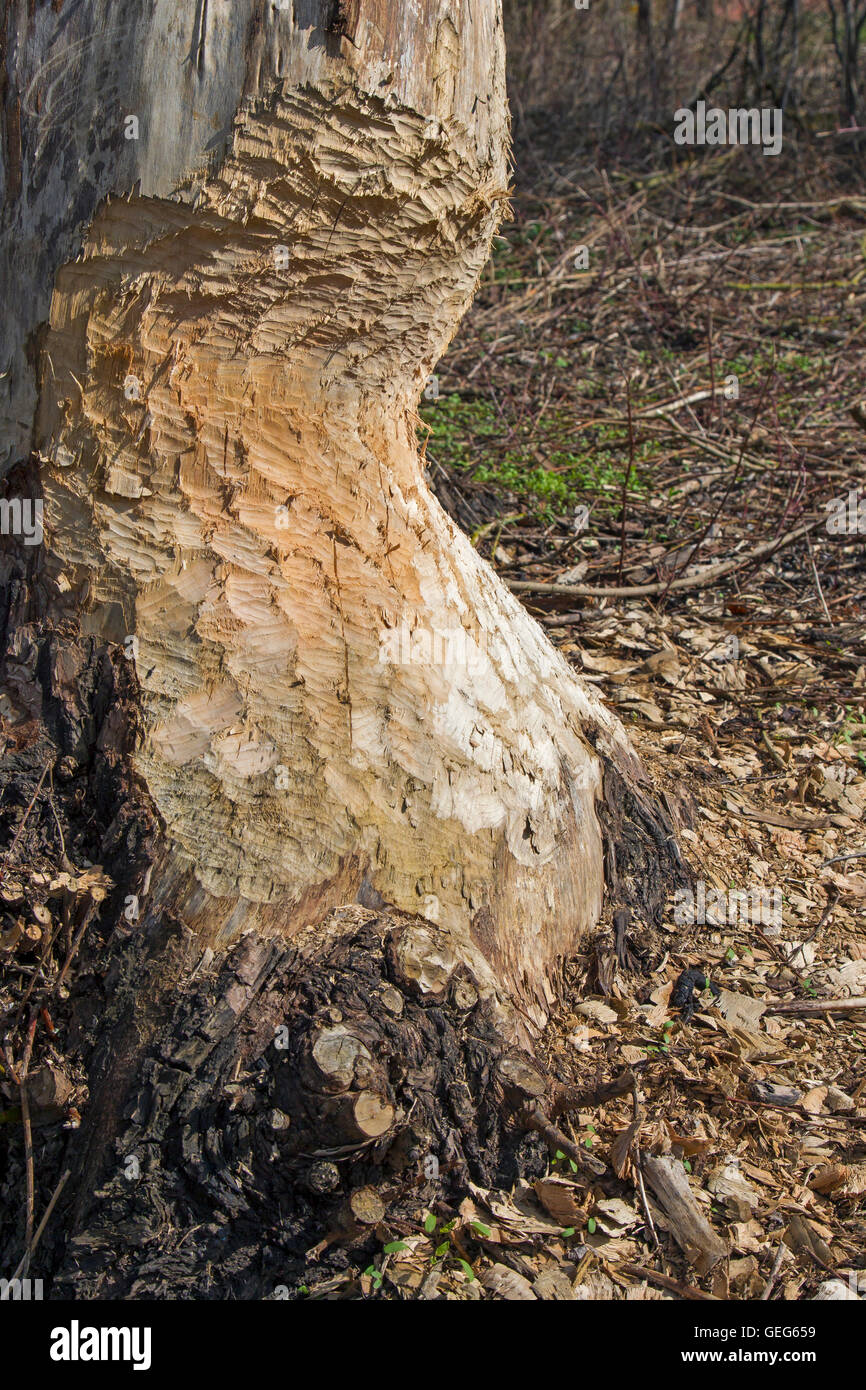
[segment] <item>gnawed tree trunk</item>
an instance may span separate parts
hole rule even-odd
[[[395,1194],[432,1154],[441,1174],[500,1176],[519,1165],[507,1116],[530,1100],[500,1069],[514,1045],[528,1046],[553,1005],[560,964],[600,915],[605,881],[618,901],[653,914],[679,856],[620,725],[575,675],[431,496],[416,442],[418,396],[470,300],[503,209],[507,182],[507,116],[499,0],[319,0],[127,4],[118,30],[103,0],[45,9],[7,5],[3,257],[10,281],[5,330],[11,479],[24,490],[38,461],[45,504],[45,554],[8,559],[6,686],[14,720],[43,722],[15,769],[26,780],[55,749],[78,803],[63,803],[70,830],[86,796],[94,806],[85,842],[117,882],[112,934],[91,945],[92,980],[73,996],[73,1035],[89,1061],[91,1090],[66,1201],[68,1244],[57,1286],[98,1294],[151,1290],[138,1249],[172,1226],[178,1281],[206,1293],[202,1267],[222,1261],[221,1287],[261,1292],[280,1260],[311,1243],[305,1203],[333,1202],[333,1249],[358,1236],[376,1202],[350,1195],[387,1170]],[[239,1231],[272,1253],[244,1265]]]

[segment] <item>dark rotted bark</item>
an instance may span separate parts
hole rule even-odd
[[[356,906],[334,913],[309,954],[296,944],[246,937],[217,969],[206,961],[184,988],[171,991],[172,1012],[152,1018],[152,1043],[136,1063],[123,1116],[108,1100],[118,1084],[117,1046],[129,1042],[129,1021],[122,1015],[100,1049],[89,1146],[83,1147],[73,1229],[55,1280],[54,1293],[91,1297],[179,1296],[261,1298],[308,1278],[307,1253],[323,1245],[318,1264],[326,1271],[344,1268],[350,1253],[418,1219],[421,1210],[458,1192],[467,1180],[508,1183],[522,1171],[543,1166],[543,1147],[507,1122],[497,1070],[504,1044],[482,1005],[461,1007],[461,980],[452,981],[439,1001],[421,1000],[392,976],[390,947],[406,925]],[[346,1122],[372,1083],[393,1108],[393,1122],[379,1138],[365,1139]],[[343,1038],[347,1067],[339,1077],[320,1075],[313,1053],[338,1032]],[[182,938],[153,943],[155,956],[175,975]],[[356,1196],[387,1216],[387,1227],[350,1216]]]
[[[650,791],[626,780],[613,763],[606,759],[602,795],[597,804],[605,842],[605,888],[612,900],[643,921],[659,923],[672,880],[689,881],[691,876],[679,849],[675,824],[684,810],[684,805],[663,807]]]

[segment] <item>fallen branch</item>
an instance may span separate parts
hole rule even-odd
[[[776,540],[762,543],[741,556],[710,567],[702,573],[673,580],[634,586],[619,586],[604,588],[539,581],[506,581],[513,592],[538,592],[556,596],[600,598],[633,598],[669,592],[709,587],[719,579],[751,563],[768,557],[815,529],[820,523],[820,518],[792,530]]]
[[[550,1121],[537,1103],[523,1108],[519,1118],[524,1128],[539,1133],[548,1143],[553,1150],[559,1150],[569,1158],[585,1173],[594,1179],[598,1176],[594,1168],[589,1164],[583,1151],[565,1135],[563,1131]]]
[[[685,1299],[696,1301],[721,1301],[715,1295],[705,1292],[694,1286],[685,1284],[654,1270],[648,1269],[629,1263],[625,1263],[616,1266],[617,1272],[621,1271],[646,1280],[667,1290],[678,1294]]]
[[[71,1175],[71,1170],[67,1169],[63,1173],[56,1186],[40,1222],[20,1262],[13,1275],[13,1280],[17,1279],[26,1274],[30,1262],[67,1180]]]
[[[554,1121],[565,1112],[599,1107],[609,1100],[630,1093],[634,1083],[634,1074],[631,1068],[627,1068],[615,1079],[591,1089],[583,1089],[571,1087],[561,1088],[551,1108],[551,1117]]]
[[[765,1011],[766,1014],[777,1014],[817,1015],[827,1012],[847,1012],[857,1009],[866,1008],[866,996],[858,996],[846,999],[814,1000],[785,1002],[768,1006]]]
[[[641,410],[638,414],[638,418],[643,419],[660,416],[677,411],[685,406],[701,402],[712,398],[717,395],[724,395],[725,388],[722,384],[711,389],[703,388],[674,400]]]

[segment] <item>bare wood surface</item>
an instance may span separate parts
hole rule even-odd
[[[700,1209],[689,1185],[687,1176],[681,1162],[671,1157],[645,1154],[642,1161],[646,1178],[664,1212],[674,1237],[690,1261],[701,1275],[709,1273],[716,1264],[728,1254],[727,1246],[713,1230]]]

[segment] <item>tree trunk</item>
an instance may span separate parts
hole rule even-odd
[[[575,675],[430,494],[416,440],[419,394],[470,301],[507,197],[507,122],[500,0],[326,0],[127,3],[119,21],[105,0],[35,10],[21,0],[6,7],[2,259],[9,287],[3,333],[8,484],[25,495],[40,470],[46,532],[42,549],[6,553],[6,713],[19,735],[12,771],[26,790],[56,757],[64,856],[98,861],[116,886],[70,1003],[70,1038],[89,1069],[90,1101],[70,1148],[73,1177],[60,1205],[74,1239],[48,1246],[59,1289],[126,1294],[165,1287],[165,1268],[142,1275],[141,1248],[170,1222],[175,1279],[202,1297],[218,1287],[260,1297],[270,1273],[311,1242],[310,1210],[327,1195],[335,1210],[325,1249],[341,1249],[376,1224],[370,1176],[400,1183],[514,1171],[522,1139],[502,1120],[523,1102],[499,1071],[503,1053],[530,1042],[550,1013],[562,961],[600,917],[603,891],[643,914],[656,914],[679,859],[672,832],[618,723]]]

